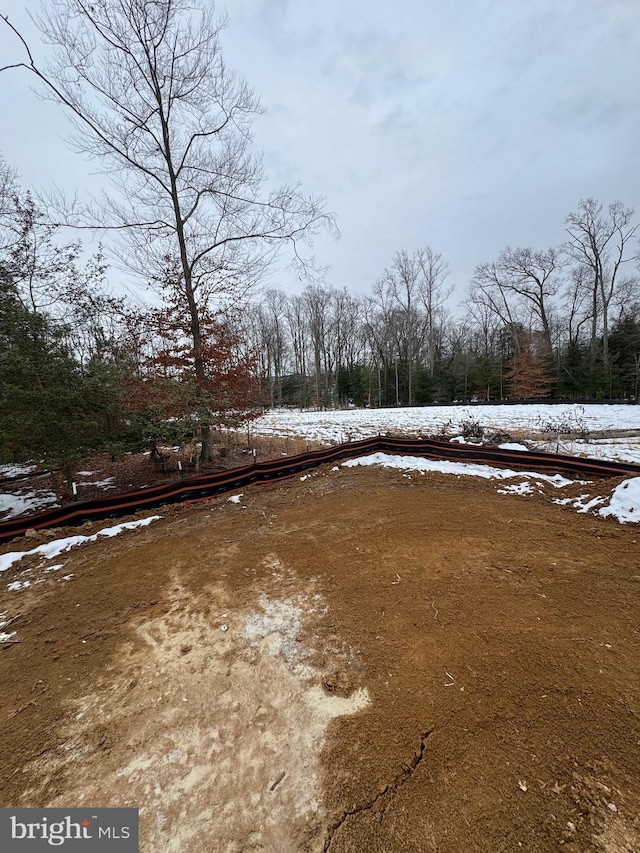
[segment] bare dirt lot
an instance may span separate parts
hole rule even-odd
[[[15,641],[0,646],[0,777],[3,806],[139,806],[142,850],[148,853],[296,853],[300,851],[412,853],[475,851],[640,851],[640,565],[637,527],[578,515],[539,496],[500,495],[492,482],[434,474],[410,479],[397,471],[326,468],[310,478],[248,489],[238,504],[224,498],[158,511],[164,517],[148,526],[56,557],[60,569],[46,573],[35,555],[16,564],[2,576],[0,611],[14,618]],[[11,592],[6,584],[27,578],[44,582]],[[33,547],[52,535],[40,533],[17,547]]]

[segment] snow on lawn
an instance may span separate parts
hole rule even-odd
[[[12,464],[4,464],[0,466],[0,479],[12,479],[23,475],[32,473],[37,469],[37,465],[33,464],[22,465]]]
[[[535,442],[535,448],[542,451],[582,457],[588,457],[593,459],[640,464],[640,437],[636,439],[613,437],[609,438],[571,441],[567,440],[548,442]]]
[[[43,510],[57,504],[57,497],[54,493],[42,490],[34,491],[24,490],[14,494],[10,494],[4,493],[0,494],[0,520],[7,520],[23,514],[32,514]]]
[[[0,555],[0,572],[6,571],[11,566],[26,556],[34,554],[41,554],[46,559],[51,559],[85,542],[95,542],[99,536],[112,537],[117,535],[124,530],[145,526],[162,517],[160,516],[151,516],[144,519],[128,522],[105,528],[90,536],[78,535],[48,542],[28,551],[18,551]]]
[[[404,471],[433,472],[473,476],[489,479],[509,479],[514,477],[531,478],[548,482],[558,488],[571,485],[575,482],[559,475],[550,475],[531,472],[521,472],[509,469],[496,468],[489,465],[457,462],[445,460],[433,460],[410,456],[392,455],[381,452],[377,452],[368,456],[361,457],[343,462],[341,467],[349,467],[379,465],[384,467],[400,469]]]
[[[545,425],[567,423],[579,429],[598,431],[613,429],[640,429],[640,407],[621,404],[548,404],[515,405],[439,406],[381,409],[310,411],[275,409],[267,412],[250,425],[255,434],[287,436],[299,436],[313,441],[338,443],[365,438],[388,432],[405,435],[432,434],[456,431],[464,420],[478,422],[488,431],[525,432],[540,432]]]

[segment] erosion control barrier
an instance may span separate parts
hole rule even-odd
[[[208,474],[89,501],[77,502],[29,516],[25,516],[0,523],[0,543],[6,542],[30,529],[43,529],[119,517],[173,503],[192,502],[243,489],[252,484],[274,482],[291,477],[324,464],[379,452],[424,457],[429,459],[481,463],[523,471],[583,476],[597,479],[640,475],[640,465],[620,463],[552,454],[518,451],[429,439],[376,436],[294,456],[261,462],[215,474]]]

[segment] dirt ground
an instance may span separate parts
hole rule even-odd
[[[409,477],[396,470],[326,468],[311,477],[247,489],[237,504],[221,497],[195,505],[161,509],[162,520],[42,562],[36,556],[24,559],[2,575],[0,612],[11,618],[16,641],[0,646],[0,794],[2,806],[139,806],[142,851],[194,853],[431,853],[523,851],[640,852],[640,571],[637,527],[583,516],[551,503],[550,495],[500,495],[491,481],[435,475]],[[31,547],[68,531],[34,535],[17,547]],[[27,579],[34,585],[10,592],[6,584]]]

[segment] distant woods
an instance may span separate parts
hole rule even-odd
[[[288,296],[277,290],[268,290],[247,314],[248,337],[257,355],[261,385],[271,405],[328,406],[389,406],[475,400],[558,398],[637,399],[640,388],[640,284],[638,274],[638,226],[631,211],[618,202],[607,207],[589,198],[565,219],[566,239],[560,246],[544,250],[506,247],[495,260],[478,265],[455,317],[449,310],[447,301],[452,292],[447,261],[430,248],[397,252],[367,295],[356,297],[345,288],[311,285],[298,295]]]

